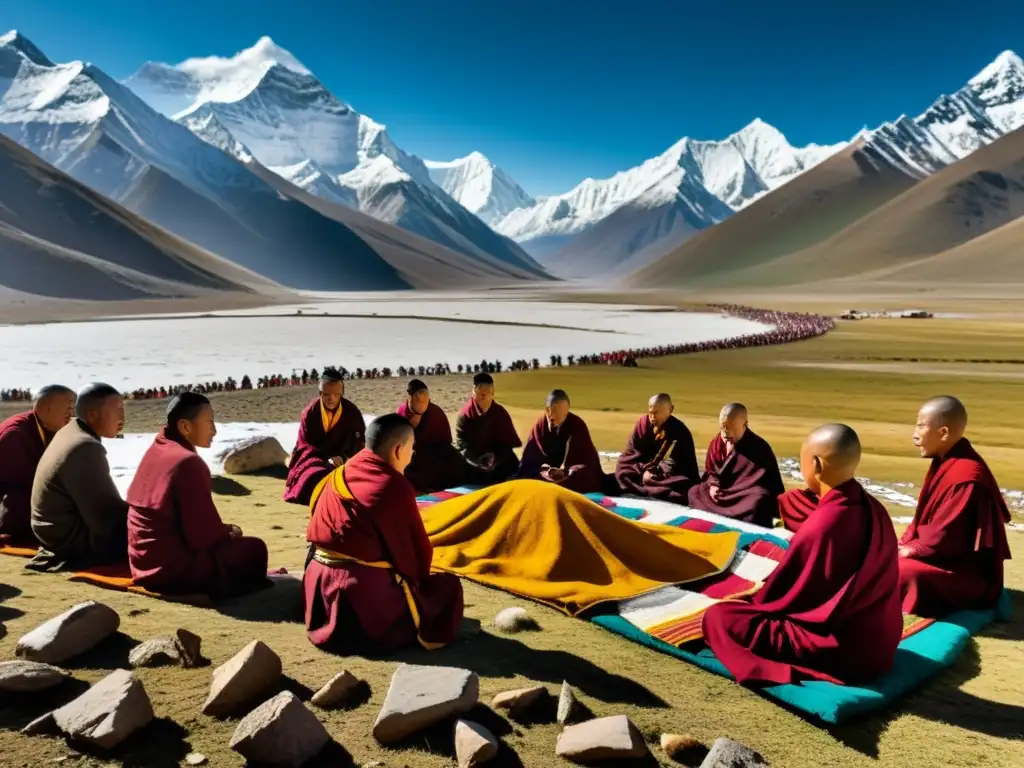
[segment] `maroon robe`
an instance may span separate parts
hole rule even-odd
[[[688,494],[688,505],[694,508],[771,528],[773,519],[778,515],[778,498],[785,490],[775,454],[767,442],[748,428],[730,454],[726,455],[726,444],[719,433],[711,442],[705,457],[705,475],[701,483],[693,487]],[[711,485],[719,488],[717,500],[710,496]]]
[[[414,457],[404,474],[418,493],[428,493],[459,486],[467,482],[470,477],[469,464],[452,443],[451,427],[444,411],[434,403],[430,403],[415,429]],[[403,403],[396,409],[398,414],[408,418],[413,415],[407,403]]]
[[[433,551],[418,509],[412,484],[368,448],[333,473],[314,502],[314,510],[307,529],[307,538],[316,551],[304,574],[305,618],[309,640],[317,647],[339,652],[391,651],[418,644],[429,649],[451,643],[457,636],[463,613],[462,584],[455,575],[430,572]]]
[[[514,449],[521,447],[522,442],[506,409],[494,401],[487,412],[483,412],[471,396],[460,411],[456,423],[456,447],[474,468],[470,481],[485,485],[502,482],[515,476],[519,468],[519,461]],[[494,464],[489,471],[475,465],[480,457],[488,453],[494,455]]]
[[[570,412],[561,426],[553,430],[546,416],[542,415],[535,425],[523,451],[519,474],[519,478],[545,480],[541,475],[543,464],[564,469],[567,474],[564,480],[559,484],[563,487],[581,494],[603,492],[605,479],[600,462],[600,458],[591,438],[588,427],[582,418]]]
[[[898,589],[897,542],[893,525],[884,507],[852,479],[826,493],[816,509],[793,538],[783,560],[749,601],[722,602],[711,606],[703,617],[703,632],[708,645],[739,682],[782,684],[808,678],[848,684],[867,683],[891,669],[903,627]]]
[[[231,538],[228,525],[222,522],[213,500],[210,473],[206,464],[191,447],[168,437],[165,430],[158,435],[144,456],[127,493],[128,513],[128,556],[133,582],[150,590],[167,594],[208,594],[218,597],[235,596],[266,585],[268,548],[261,539],[249,537]]]
[[[300,417],[298,436],[290,460],[283,498],[286,502],[308,505],[314,488],[328,474],[335,468],[330,459],[338,456],[345,462],[364,447],[365,431],[364,418],[357,406],[345,398],[341,400],[341,416],[329,431],[325,432],[321,415],[320,401],[319,397],[306,406]]]
[[[684,423],[671,415],[661,429],[655,429],[648,416],[643,416],[637,422],[625,450],[618,459],[615,474],[616,481],[623,492],[678,503],[686,504],[689,489],[699,482],[700,477],[692,435]],[[642,477],[648,469],[655,476],[645,483]]]
[[[46,447],[53,435],[42,427],[34,412],[30,411],[10,417],[0,424],[0,544],[27,547],[37,547],[38,543],[31,529],[31,493],[36,468]]]
[[[913,520],[901,539],[901,545],[912,549],[914,554],[899,559],[903,611],[924,617],[938,617],[957,610],[990,608],[997,602],[1003,589],[1003,561],[1011,558],[1004,524],[1010,521],[1010,514],[995,479],[984,461],[966,438],[962,438],[942,459],[933,459],[924,481]]]
[[[792,489],[782,494],[778,498],[779,516],[787,530],[795,533],[817,507],[819,500],[817,495],[808,489]]]

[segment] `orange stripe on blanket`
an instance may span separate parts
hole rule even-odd
[[[8,545],[0,545],[0,555],[5,555],[24,558],[31,558],[35,556],[39,548],[19,547]]]
[[[134,584],[127,563],[105,566],[99,566],[86,571],[75,572],[68,580],[75,582],[86,583],[103,588],[131,593],[166,601],[186,604],[201,607],[211,607],[214,601],[206,594],[197,594],[169,595],[153,592],[141,586]]]

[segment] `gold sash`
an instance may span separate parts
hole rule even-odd
[[[325,434],[329,432],[339,422],[342,411],[342,405],[340,402],[333,414],[328,412],[321,399],[319,403],[322,424]]]

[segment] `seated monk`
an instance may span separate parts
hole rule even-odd
[[[685,504],[689,489],[700,480],[692,435],[684,423],[673,415],[674,407],[670,395],[662,393],[651,397],[648,404],[648,414],[638,420],[627,445],[617,462],[615,477],[622,492]]]
[[[570,400],[565,390],[555,389],[547,397],[545,411],[535,425],[523,451],[519,475],[523,479],[536,479],[554,483],[573,491],[583,494],[603,492],[606,479],[600,464],[600,459],[585,422],[570,411]]]
[[[11,417],[0,424],[0,545],[6,545],[35,548],[39,545],[32,533],[30,501],[33,482],[38,463],[53,436],[74,417],[76,396],[73,390],[60,385],[49,385],[41,388],[36,395],[32,410]]]
[[[50,571],[68,569],[79,570],[97,565],[127,561],[127,504],[121,497],[114,483],[101,438],[114,439],[120,433],[124,422],[123,398],[117,389],[103,382],[88,385],[78,393],[76,408],[77,417],[56,433],[40,460],[34,479],[31,498],[31,526],[33,534],[42,546],[26,567],[36,570]]]
[[[376,418],[366,429],[367,448],[330,474],[313,493],[307,537],[315,552],[304,574],[305,618],[309,640],[318,648],[343,653],[387,652],[418,644],[429,650],[449,644],[456,638],[463,613],[462,584],[455,575],[430,572],[433,550],[416,503],[414,488],[403,474],[413,456],[414,431],[405,418],[395,413]]]
[[[918,414],[913,442],[931,463],[921,489],[914,518],[901,539],[899,551],[900,587],[904,612],[924,617],[938,617],[961,609],[987,609],[995,605],[1003,589],[1003,561],[1011,558],[1004,524],[1010,521],[1010,514],[996,481],[985,462],[964,435],[968,414],[960,401],[952,397],[939,397],[925,403]]]
[[[446,414],[440,407],[431,402],[428,387],[422,380],[412,379],[407,388],[407,399],[397,409],[397,413],[407,419],[415,430],[415,446],[413,458],[405,472],[407,478],[418,493],[428,493],[462,485],[470,479],[470,468],[466,460],[452,443],[451,427]]]
[[[714,603],[703,616],[703,631],[707,644],[740,683],[785,684],[808,678],[847,684],[867,683],[888,671],[893,665],[903,626],[898,590],[897,539],[887,511],[853,478],[862,452],[857,434],[846,425],[833,424],[820,427],[808,437],[800,452],[801,470],[810,490],[821,498],[817,507],[793,538],[782,561],[750,599]]]
[[[775,454],[768,443],[748,428],[746,407],[739,403],[728,403],[720,413],[720,431],[710,443],[705,458],[705,473],[701,482],[688,492],[688,505],[694,508],[770,528],[778,511],[778,497],[785,491]]]
[[[287,502],[308,505],[312,491],[325,476],[364,448],[365,421],[359,409],[344,397],[345,383],[337,369],[326,368],[320,376],[318,397],[306,406],[300,417],[298,436],[289,463],[283,499]]]
[[[210,447],[216,432],[213,409],[207,397],[194,392],[185,392],[173,398],[167,409],[166,425],[144,455],[127,493],[128,558],[133,580],[137,584],[151,590],[168,594],[208,594],[215,597],[232,597],[266,585],[268,554],[266,544],[258,538],[243,537],[240,527],[223,523],[213,500],[209,467],[194,449]]]
[[[482,373],[474,377],[472,394],[460,411],[456,423],[456,446],[474,470],[471,478],[476,484],[487,485],[503,482],[515,476],[519,468],[519,460],[514,450],[522,445],[511,418],[505,408],[494,401],[494,382],[490,374]]]

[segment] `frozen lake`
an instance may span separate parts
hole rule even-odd
[[[76,388],[91,381],[106,381],[124,390],[146,387],[260,376],[341,364],[348,369],[430,365],[447,362],[452,367],[489,360],[539,359],[543,365],[552,354],[578,355],[665,344],[718,340],[768,330],[770,326],[720,314],[665,311],[640,306],[512,300],[478,293],[405,296],[326,295],[309,304],[198,315],[142,316],[85,322],[0,327],[0,388],[35,388],[56,381]]]

